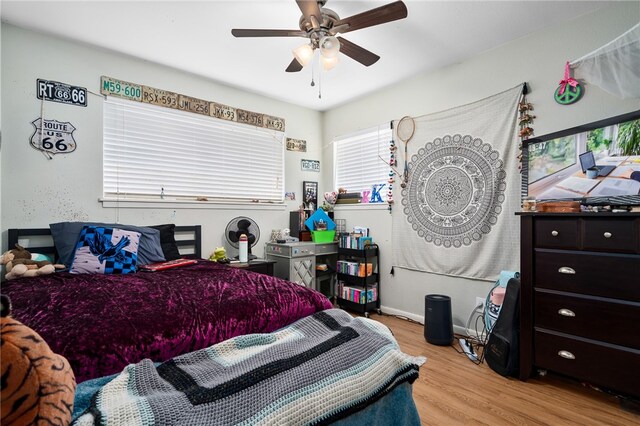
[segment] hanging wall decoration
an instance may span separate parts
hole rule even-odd
[[[523,87],[519,86],[470,104],[415,118],[415,133],[408,147],[409,163],[409,179],[400,193],[398,204],[393,210],[392,247],[392,265],[396,267],[448,275],[488,280],[493,280],[503,268],[517,266],[519,241],[516,237],[519,225],[514,213],[520,210],[519,190],[520,178],[517,168],[517,110]]]
[[[564,78],[560,81],[559,85],[554,94],[554,98],[557,103],[564,105],[569,105],[575,103],[580,99],[584,92],[583,88],[579,83],[579,82],[570,76],[570,64],[567,60],[565,67]]]
[[[48,154],[64,154],[73,152],[76,148],[76,142],[73,136],[73,132],[77,129],[69,122],[61,122],[56,120],[52,120],[37,118],[31,122],[35,128],[35,130],[30,139],[30,143],[32,147]]]
[[[310,210],[315,211],[318,207],[318,200],[317,196],[318,192],[318,183],[313,181],[303,181],[303,206],[305,210]]]
[[[307,171],[320,172],[320,161],[316,160],[312,160],[302,159],[301,162],[301,170],[303,171]]]
[[[306,146],[306,140],[295,139],[291,138],[287,138],[286,141],[286,148],[288,151],[305,152],[307,151]]]
[[[521,173],[526,175],[529,171],[525,169],[528,167],[528,163],[523,160],[522,148],[523,142],[533,135],[534,130],[531,125],[536,117],[535,115],[531,114],[533,107],[531,103],[527,102],[526,96],[528,93],[528,88],[527,83],[524,83],[521,98],[518,107],[519,117],[518,115],[519,137],[520,137],[518,159],[519,164],[518,167]]]
[[[73,105],[87,107],[87,89],[83,87],[73,86],[59,82],[41,79],[37,79],[37,86],[36,91],[38,99]]]
[[[389,185],[388,188],[387,196],[388,210],[391,215],[392,212],[392,206],[394,202],[393,193],[393,185],[395,182],[395,173],[396,159],[395,157],[397,149],[395,142],[392,137],[390,141],[389,151],[390,149],[389,160],[389,164],[390,168],[388,182]]]
[[[285,119],[240,109],[221,104],[139,84],[124,81],[102,75],[100,92],[104,95],[116,96],[133,101],[147,103],[163,107],[209,116],[224,120],[237,122],[278,131],[285,131]]]

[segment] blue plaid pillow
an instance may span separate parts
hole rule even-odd
[[[138,259],[138,249],[141,233],[114,228],[88,226],[84,226],[77,242],[70,271],[72,273],[109,274],[125,274],[135,272]]]

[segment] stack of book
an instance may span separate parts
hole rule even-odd
[[[337,263],[337,271],[340,273],[354,276],[361,277],[371,276],[373,272],[373,263],[362,263],[339,260]]]
[[[357,192],[352,192],[354,193],[344,193],[338,194],[337,201],[336,199],[336,204],[356,204],[361,202],[361,193]]]
[[[373,302],[378,300],[378,291],[377,287],[370,288],[365,292],[365,288],[354,287],[348,286],[343,282],[339,282],[339,293],[341,298],[355,303],[362,304]]]
[[[374,243],[373,242],[372,237],[364,236],[360,234],[352,233],[342,233],[338,235],[338,243],[340,248],[356,249],[361,250]]]

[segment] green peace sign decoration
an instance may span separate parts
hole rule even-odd
[[[556,90],[554,94],[554,98],[556,102],[563,105],[567,105],[572,104],[578,101],[581,97],[583,93],[583,88],[579,83],[574,86],[570,85],[566,85],[563,91],[563,85],[560,85]]]
[[[577,102],[581,97],[583,93],[583,89],[577,80],[570,76],[570,63],[567,61],[565,65],[564,76],[554,94],[554,98],[557,103],[564,105],[568,105]]]

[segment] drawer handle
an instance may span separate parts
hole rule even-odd
[[[568,309],[562,308],[563,309],[558,310],[558,314],[563,316],[570,317],[574,317],[576,316],[574,312]]]
[[[557,232],[559,231],[554,230],[551,232],[551,235],[555,237],[556,235],[557,237],[559,233]]]
[[[607,238],[611,238],[612,236],[613,235],[609,232],[604,232],[604,237]]]
[[[568,274],[574,274],[576,273],[575,270],[569,267],[560,267],[558,271],[559,273]]]
[[[563,358],[571,360],[575,360],[575,356],[570,352],[565,350],[560,350],[558,353],[559,356]]]

